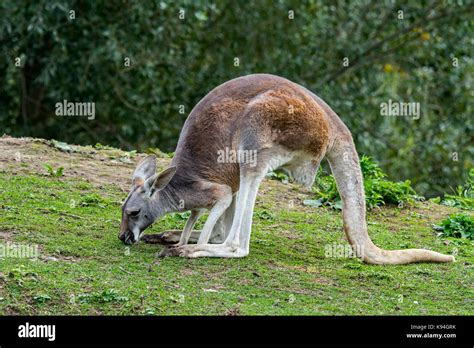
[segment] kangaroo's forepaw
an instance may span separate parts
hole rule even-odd
[[[144,234],[140,239],[146,243],[153,244],[165,244],[165,242],[163,239],[163,234]]]
[[[146,243],[153,244],[170,245],[179,242],[181,231],[179,230],[170,230],[157,234],[144,234],[141,239]]]

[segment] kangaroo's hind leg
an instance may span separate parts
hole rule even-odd
[[[231,204],[221,216],[214,227],[209,240],[209,244],[222,244],[225,240],[229,234],[234,216],[235,210],[236,195],[234,195]]]

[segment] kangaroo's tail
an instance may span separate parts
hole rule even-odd
[[[368,234],[365,216],[365,198],[362,173],[360,168],[359,159],[350,133],[348,131],[336,139],[332,147],[326,155],[329,161],[332,172],[336,180],[338,190],[342,200],[343,206],[342,211],[343,215],[344,229],[348,240],[355,254],[365,262],[372,264],[405,264],[417,262],[455,262],[455,257],[424,249],[386,250],[378,248],[371,240]]]

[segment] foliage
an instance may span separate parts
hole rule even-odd
[[[446,194],[444,199],[442,200],[442,204],[449,206],[452,206],[470,210],[474,210],[474,193],[473,189],[474,183],[474,167],[469,172],[468,179],[464,185],[459,185],[453,190],[455,194]]]
[[[103,197],[96,193],[92,193],[92,194],[85,195],[85,196],[81,198],[80,205],[84,207],[93,206],[104,208],[107,204]]]
[[[79,294],[77,297],[77,301],[80,303],[100,303],[119,302],[117,303],[123,302],[127,302],[129,299],[125,296],[120,296],[117,290],[113,289],[106,289],[99,293],[85,294]]]
[[[288,175],[283,170],[279,169],[278,170],[272,171],[266,174],[266,176],[267,178],[279,181],[285,184],[288,183],[290,179]]]
[[[104,145],[100,143],[96,143],[94,146],[95,149],[102,150],[113,150],[116,149],[112,147],[107,145]]]
[[[159,158],[172,158],[174,154],[175,153],[166,153],[162,152],[159,148],[147,148],[145,151],[145,153],[154,155]]]
[[[474,64],[471,41],[474,32],[472,16],[474,4],[466,0],[405,1],[359,1],[337,2],[326,0],[284,1],[192,1],[116,2],[65,0],[14,1],[4,0],[0,4],[0,131],[17,136],[33,136],[81,144],[94,144],[98,141],[126,149],[144,149],[158,146],[165,151],[173,150],[186,117],[197,102],[214,87],[230,79],[250,73],[271,73],[288,78],[307,87],[323,98],[341,117],[351,130],[359,151],[373,154],[385,171],[394,179],[411,178],[417,191],[429,196],[446,192],[449,186],[463,183],[466,168],[472,167],[473,100],[472,91]],[[59,117],[55,115],[55,104],[63,101],[96,102],[96,116],[94,121],[79,117]],[[421,103],[420,118],[381,116],[380,105],[388,100]],[[295,14],[290,20],[289,10]],[[349,65],[342,65],[346,57]]]
[[[275,214],[270,211],[265,210],[261,210],[256,213],[256,217],[257,215],[260,219],[267,220],[274,220],[275,218]]]
[[[33,299],[36,303],[46,303],[46,302],[51,300],[51,297],[49,295],[43,294],[39,294],[41,295],[34,296]]]
[[[369,156],[363,155],[360,159],[360,164],[364,180],[364,186],[367,209],[386,204],[395,204],[401,206],[402,204],[412,202],[417,199],[421,199],[412,187],[409,180],[402,182],[394,182],[386,180],[386,175],[375,161]],[[320,198],[316,202],[338,209],[342,209],[341,201],[333,175],[323,176],[318,175],[315,184],[316,195]],[[306,205],[319,205],[311,201],[307,201]]]
[[[43,168],[45,168],[48,172],[49,175],[55,177],[59,177],[63,176],[63,172],[64,168],[63,167],[59,167],[56,169],[55,169],[49,164],[43,164]]]
[[[434,226],[434,229],[441,232],[440,235],[444,237],[465,238],[469,239],[474,240],[474,217],[463,214],[453,214],[446,219],[442,221],[440,225]]]

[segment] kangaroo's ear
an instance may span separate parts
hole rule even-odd
[[[145,158],[141,163],[139,163],[134,172],[132,180],[132,185],[134,186],[138,186],[144,184],[145,181],[156,173],[156,160],[155,156],[151,155]]]
[[[151,196],[153,194],[153,192],[161,190],[167,186],[176,172],[176,167],[169,167],[160,173],[153,176],[146,180],[144,187],[147,192],[148,190]]]

